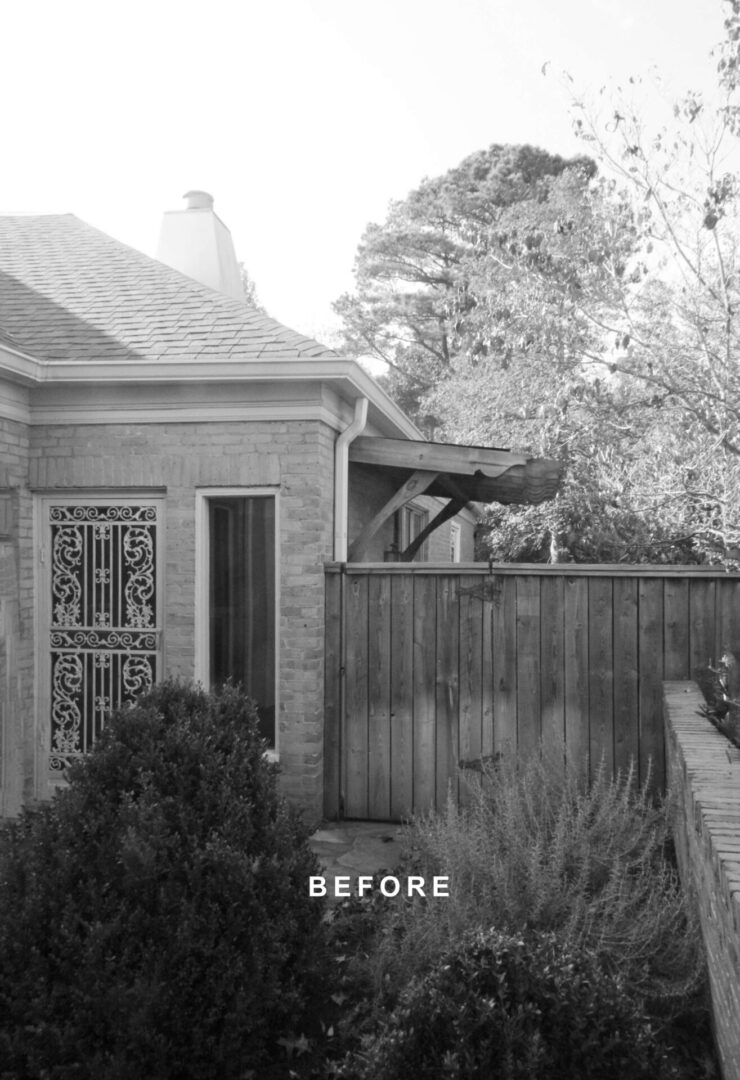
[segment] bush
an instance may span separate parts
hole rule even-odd
[[[461,811],[451,800],[445,813],[418,820],[407,834],[408,870],[429,877],[437,874],[450,876],[450,898],[394,905],[379,940],[376,978],[378,985],[400,989],[413,974],[422,974],[454,942],[471,929],[494,927],[517,935],[529,931],[556,932],[565,942],[590,950],[621,975],[634,994],[648,999],[652,1009],[667,1017],[681,1012],[704,979],[699,933],[693,908],[687,903],[671,858],[668,809],[652,803],[647,787],[637,791],[630,774],[612,781],[600,770],[590,787],[536,756],[524,765],[502,762],[470,780],[468,806]]]
[[[717,667],[710,666],[697,672],[697,681],[706,699],[706,703],[699,710],[735,747],[740,747],[740,665],[734,655],[726,650],[722,655]]]
[[[91,1078],[98,1080],[268,1077],[281,1039],[300,1029],[323,955],[322,905],[307,896],[306,879],[319,871],[305,833],[276,794],[274,767],[265,760],[254,707],[231,686],[215,695],[169,683],[163,685],[113,717],[90,755],[70,769],[70,786],[47,804],[26,812],[3,831],[0,853],[0,1057],[4,1080]]]
[[[605,972],[590,952],[561,944],[555,934],[531,934],[526,937],[507,936],[494,930],[466,935],[429,973],[411,983],[378,1035],[346,1065],[342,1075],[355,1080],[393,1080],[406,1076],[421,1080],[438,1080],[442,1077],[479,1080],[562,1080],[612,1080],[654,1078],[660,1075],[662,1060],[649,1025],[617,976]]]

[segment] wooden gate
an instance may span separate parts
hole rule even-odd
[[[626,769],[633,761],[642,780],[650,773],[656,786],[664,785],[662,680],[691,678],[728,648],[740,652],[740,576],[702,567],[518,566],[402,564],[328,565],[326,577],[325,815],[392,821],[444,805],[450,791],[459,799],[465,772],[500,754],[526,755],[541,745],[558,761],[568,760],[589,774],[603,761],[609,770]]]

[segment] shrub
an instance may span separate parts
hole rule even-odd
[[[697,681],[706,699],[705,705],[701,707],[701,712],[735,747],[740,747],[740,665],[732,652],[724,651],[716,668],[711,666],[697,672]]]
[[[639,1080],[660,1075],[662,1058],[647,1022],[627,994],[619,977],[605,971],[590,952],[562,944],[554,934],[507,936],[494,930],[465,935],[428,973],[410,984],[377,1036],[346,1065],[342,1075],[357,1080],[394,1080],[406,1076],[421,1080],[444,1078],[518,1080],[576,1080],[597,1077],[601,1080]]]
[[[601,769],[588,789],[572,774],[550,767],[538,756],[523,765],[500,763],[471,782],[467,808],[461,810],[451,801],[445,813],[418,820],[407,833],[407,869],[430,878],[434,873],[450,876],[450,898],[417,903],[399,902],[389,912],[378,941],[375,983],[395,994],[414,974],[423,974],[448,947],[471,929],[495,927],[516,935],[530,931],[555,932],[566,942],[597,954],[608,968],[619,972],[635,996],[647,998],[654,1014],[669,1017],[680,1013],[703,983],[704,971],[699,934],[692,906],[688,905],[669,854],[669,812],[664,805],[653,805],[647,787],[637,791],[630,774],[611,781]]]
[[[27,812],[4,830],[0,855],[0,1053],[4,1080],[88,1078],[103,1080],[269,1076],[279,1040],[300,1029],[322,953],[321,904],[307,897],[306,880],[318,870],[303,830],[276,794],[274,767],[265,760],[254,707],[231,686],[214,695],[170,683],[163,685],[113,717],[90,755],[70,769],[70,785],[50,803]]]

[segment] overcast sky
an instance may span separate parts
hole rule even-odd
[[[183,207],[182,194],[193,187],[210,191],[270,314],[293,328],[326,340],[332,328],[331,301],[352,285],[352,263],[365,224],[383,219],[389,200],[401,198],[424,177],[440,174],[472,152],[495,142],[527,142],[567,155],[580,151],[571,134],[566,102],[555,73],[567,69],[579,86],[596,88],[608,78],[622,79],[655,64],[675,89],[711,83],[710,51],[723,35],[721,0],[345,0],[125,0],[5,0],[2,11],[0,212],[70,212],[150,255],[155,251],[162,212]]]

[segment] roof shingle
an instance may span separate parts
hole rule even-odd
[[[338,359],[338,353],[211,289],[91,227],[72,214],[0,217],[0,341],[46,361],[160,360],[164,359],[260,361],[278,356],[282,359]]]

